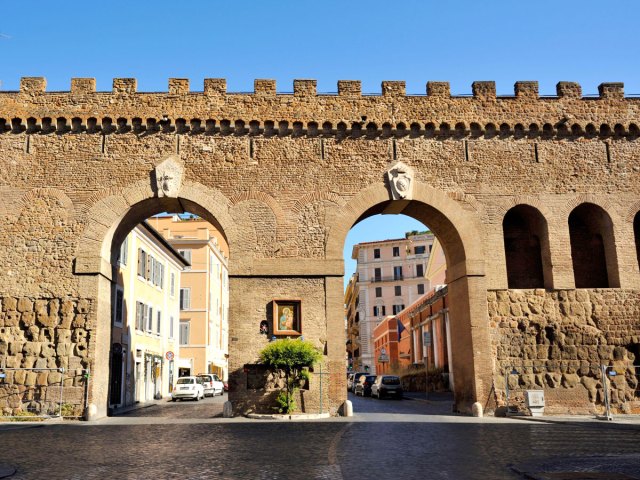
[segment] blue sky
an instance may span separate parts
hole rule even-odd
[[[424,93],[427,80],[449,80],[453,94],[470,94],[473,80],[496,80],[498,94],[512,94],[515,80],[539,80],[541,94],[554,95],[557,81],[576,81],[582,84],[584,94],[596,94],[599,82],[624,81],[626,94],[640,94],[640,83],[637,38],[640,2],[628,0],[613,2],[539,0],[531,3],[510,0],[466,1],[378,1],[356,2],[327,0],[320,2],[297,0],[228,2],[212,1],[113,1],[107,2],[2,2],[0,21],[0,81],[2,90],[17,90],[21,76],[47,76],[49,90],[68,90],[71,77],[96,77],[99,90],[110,90],[113,77],[137,77],[139,91],[166,91],[168,77],[190,77],[192,89],[200,91],[205,77],[226,77],[229,91],[252,91],[254,78],[276,78],[279,92],[291,91],[293,78],[317,78],[319,92],[334,92],[339,79],[361,79],[364,93],[379,93],[381,80],[406,80],[408,93]],[[348,238],[360,241],[396,236],[420,226],[385,217],[378,225],[373,219],[360,225]],[[345,250],[350,257],[351,244]]]

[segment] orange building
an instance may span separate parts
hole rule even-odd
[[[190,262],[191,266],[182,272],[180,287],[180,323],[179,327],[180,357],[177,364],[180,376],[204,373],[214,373],[224,380],[228,380],[228,322],[229,300],[228,265],[228,246],[222,234],[211,224],[197,216],[164,215],[153,217],[148,220],[175,249]]]
[[[411,362],[411,337],[408,323],[406,324],[399,319],[399,316],[390,316],[381,321],[374,329],[374,345],[376,370],[376,374],[395,373],[410,366]]]

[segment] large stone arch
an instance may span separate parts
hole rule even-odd
[[[493,368],[488,325],[483,237],[479,217],[474,209],[460,203],[443,192],[417,181],[411,201],[391,201],[387,186],[383,183],[371,185],[352,198],[340,211],[330,226],[326,253],[328,259],[341,257],[346,236],[352,226],[370,216],[383,213],[407,215],[421,221],[430,227],[442,244],[447,262],[447,282],[449,286],[451,324],[452,328],[452,348],[454,384],[456,407],[462,411],[469,411],[471,404],[478,401],[485,405],[490,401]],[[337,327],[344,314],[341,308],[328,312],[328,323]]]
[[[164,211],[173,212],[190,212],[198,214],[218,228],[228,241],[231,256],[238,237],[241,233],[229,214],[229,201],[221,193],[196,183],[185,182],[177,198],[159,197],[154,194],[147,181],[141,181],[121,190],[110,190],[95,200],[87,210],[88,223],[79,241],[74,271],[81,279],[81,296],[93,302],[91,323],[94,327],[88,353],[92,379],[90,384],[88,417],[100,417],[106,415],[109,371],[109,355],[111,328],[111,291],[112,263],[117,252],[115,245],[119,245],[133,227],[150,216]]]

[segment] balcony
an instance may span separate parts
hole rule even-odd
[[[418,277],[402,275],[396,275],[392,276],[373,277],[370,281],[373,283],[392,282],[397,281],[401,281],[405,279],[418,278],[420,277]]]

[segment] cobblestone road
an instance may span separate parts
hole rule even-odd
[[[206,479],[362,479],[387,477],[410,479],[523,479],[511,466],[523,472],[545,471],[617,471],[640,479],[640,428],[596,424],[548,424],[509,419],[479,419],[441,414],[444,405],[431,405],[415,400],[385,400],[353,398],[356,417],[309,422],[250,421],[245,419],[210,418],[211,412],[222,404],[226,397],[195,403],[169,403],[93,424],[81,423],[50,424],[24,427],[0,427],[0,464],[14,464],[19,472],[11,479]],[[205,415],[200,418],[188,419],[189,415]]]

